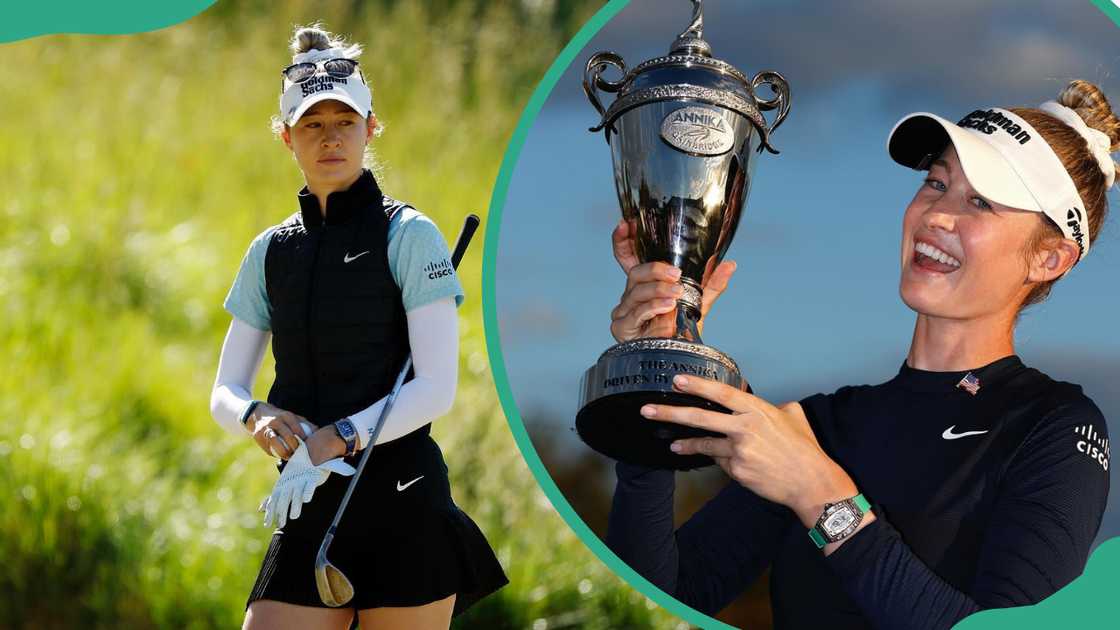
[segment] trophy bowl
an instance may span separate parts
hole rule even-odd
[[[625,341],[606,350],[582,377],[576,427],[582,440],[599,452],[619,460],[657,468],[690,469],[713,464],[708,456],[674,454],[668,446],[676,439],[722,434],[643,418],[638,411],[646,403],[692,406],[727,412],[721,405],[673,390],[672,379],[677,373],[712,379],[744,390],[748,389],[736,363],[721,351],[703,344],[699,333],[702,287],[730,247],[752,182],[757,155],[764,149],[777,153],[769,144],[769,134],[783,121],[789,110],[789,87],[782,76],[769,70],[750,79],[728,63],[711,57],[711,48],[703,39],[702,0],[694,0],[692,25],[677,37],[668,56],[650,59],[627,71],[623,58],[612,52],[600,52],[589,58],[584,75],[584,91],[602,118],[592,132],[603,131],[611,150],[614,178],[622,214],[633,230],[636,255],[642,263],[660,261],[679,267],[683,292],[677,303],[675,331],[671,338],[644,338]],[[618,94],[609,107],[604,108],[596,90]],[[765,84],[776,94],[770,99],[759,98],[754,91]],[[602,73],[613,67],[623,74],[617,82],[604,78]],[[773,124],[768,124],[761,112],[778,109]]]

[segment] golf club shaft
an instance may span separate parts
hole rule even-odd
[[[365,448],[337,511],[327,532],[327,536],[324,541],[324,547],[328,545],[346,508],[359,479],[403,383],[412,365],[412,358],[410,353],[396,379]],[[457,268],[480,222],[479,216],[470,213],[465,220],[452,253],[451,261],[453,268]]]

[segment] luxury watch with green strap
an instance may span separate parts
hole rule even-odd
[[[865,514],[871,510],[870,504],[860,493],[853,497],[832,503],[826,503],[822,514],[818,519],[814,527],[809,530],[808,534],[818,548],[822,548],[829,543],[838,542],[850,536],[859,525]]]

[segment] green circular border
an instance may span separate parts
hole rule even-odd
[[[493,192],[487,220],[482,269],[482,306],[488,356],[499,400],[522,455],[543,491],[572,530],[610,569],[655,603],[692,624],[706,629],[735,630],[731,626],[686,606],[651,583],[631,568],[603,543],[577,514],[550,476],[531,441],[514,399],[502,353],[496,308],[495,276],[501,219],[513,173],[530,129],[562,75],[581,50],[603,26],[629,4],[629,0],[610,0],[577,33],[556,58],[533,93],[520,118],[506,150]],[[1088,566],[1084,575],[1057,592],[1080,596],[1059,598],[1066,610],[1075,610],[1091,604],[1103,612],[1102,597],[1117,580],[1120,562],[1112,559],[1120,550],[1120,538],[1114,538],[1101,544],[1090,560],[1096,569],[1090,585]],[[1052,628],[1054,620],[1040,610],[1033,611],[1039,616],[1029,620],[1027,611],[1046,604],[1050,597],[1039,605],[1001,610],[987,610],[970,617],[969,628],[986,629],[1014,627],[1019,629]],[[1094,5],[1120,27],[1120,8],[1109,0],[1089,0]]]
[[[538,85],[522,113],[506,151],[495,185],[488,214],[482,270],[482,305],[488,355],[498,396],[512,432],[526,462],[547,497],[574,533],[613,571],[658,605],[696,626],[726,630],[734,630],[733,626],[728,625],[684,605],[654,585],[628,566],[599,539],[573,509],[546,470],[528,435],[512,394],[501,350],[496,309],[495,292],[496,261],[502,213],[513,173],[529,131],[543,106],[564,72],[594,35],[628,4],[630,0],[609,0],[577,33],[559,54]]]
[[[0,43],[53,34],[122,35],[157,30],[189,20],[213,5],[217,0],[44,0],[37,1],[11,0],[0,12]]]

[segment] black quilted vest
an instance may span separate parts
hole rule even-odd
[[[298,194],[300,211],[284,222],[271,236],[265,259],[266,286],[270,305],[276,377],[268,396],[269,404],[294,412],[321,426],[358,412],[388,394],[409,351],[407,323],[400,292],[391,274],[387,254],[388,220],[405,205],[384,195],[371,172],[366,169],[350,189],[329,194],[326,219],[322,217],[317,198],[304,187]]]

